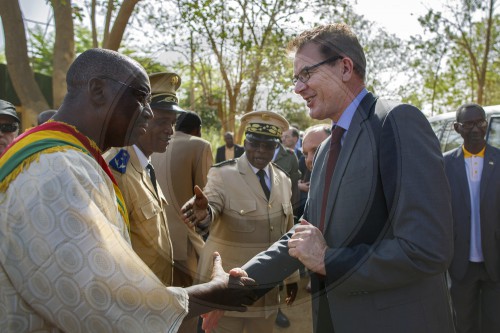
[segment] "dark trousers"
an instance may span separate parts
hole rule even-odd
[[[459,281],[452,279],[450,291],[455,311],[455,323],[457,333],[500,333],[500,282],[495,282],[491,281],[483,263],[476,263],[470,262],[465,275],[463,279]]]
[[[321,278],[317,279],[311,279],[311,283],[312,297],[317,297],[319,305],[315,323],[314,324],[314,333],[334,333],[333,325],[327,295],[327,289],[326,291],[324,280]]]

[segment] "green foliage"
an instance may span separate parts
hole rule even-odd
[[[29,31],[29,35],[30,47],[29,51],[31,55],[30,56],[33,71],[50,76],[52,76],[53,66],[52,60],[53,58],[54,33],[45,31],[43,28],[37,25],[35,28]]]
[[[476,102],[485,105],[500,104],[498,89],[500,79],[498,74],[500,53],[498,46],[500,42],[500,16],[493,12],[491,26],[488,21],[490,6],[495,6],[495,0],[453,0],[441,11],[429,10],[426,15],[419,18],[420,23],[426,32],[426,39],[420,38],[413,38],[411,43],[415,51],[415,59],[409,64],[415,77],[420,77],[422,86],[418,98],[427,102],[430,106],[432,114],[448,111],[466,102]],[[491,38],[487,39],[490,30]],[[411,99],[416,97],[410,93]]]

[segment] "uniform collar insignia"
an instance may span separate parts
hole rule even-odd
[[[123,174],[126,172],[126,168],[129,160],[130,158],[130,154],[124,149],[120,149],[120,150],[114,158],[110,160],[109,165],[111,168]]]

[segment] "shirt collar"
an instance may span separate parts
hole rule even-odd
[[[485,150],[486,146],[478,153],[477,154],[473,154],[466,150],[465,146],[462,145],[462,149],[464,154],[464,158],[472,158],[473,156],[477,157],[481,157],[484,158]]]
[[[142,168],[145,169],[146,167],[150,162],[150,161],[141,150],[140,148],[135,145],[133,145],[133,147],[135,151]]]
[[[255,174],[257,174],[257,172],[261,169],[256,168],[249,162],[248,161],[249,165]],[[263,170],[264,170],[266,174],[270,179],[269,170],[269,163]]]
[[[344,111],[341,116],[337,123],[332,122],[332,125],[335,125],[341,127],[347,131],[349,127],[355,112],[362,100],[366,95],[368,92],[365,87],[361,91],[354,99]]]

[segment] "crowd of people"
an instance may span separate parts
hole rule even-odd
[[[366,58],[357,37],[346,24],[326,24],[304,31],[287,44],[293,58],[294,90],[306,103],[311,118],[327,122],[301,130],[274,111],[256,111],[245,114],[239,122],[244,134],[242,145],[235,144],[234,132],[223,133],[224,144],[213,154],[211,144],[202,137],[202,119],[197,113],[181,108],[176,93],[182,83],[179,74],[168,72],[147,74],[142,65],[115,51],[90,48],[77,57],[66,74],[68,91],[60,108],[40,113],[37,126],[20,133],[21,120],[11,102],[0,100],[0,326],[4,332],[160,332],[273,333],[275,324],[293,331],[293,320],[281,313],[281,306],[295,302],[300,277],[307,273],[312,302],[312,326],[315,333],[346,332],[485,333],[500,332],[500,318],[495,314],[500,305],[500,150],[486,143],[487,114],[480,105],[468,103],[458,107],[454,130],[463,137],[463,145],[443,156],[437,138],[423,113],[414,106],[378,98],[365,87]]]

